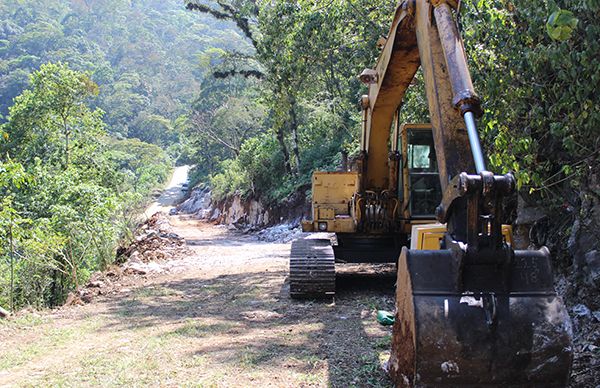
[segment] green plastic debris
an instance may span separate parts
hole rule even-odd
[[[386,326],[390,326],[394,324],[395,320],[395,314],[392,313],[387,311],[381,310],[380,309],[377,313],[377,320],[381,325]]]

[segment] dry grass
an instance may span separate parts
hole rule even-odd
[[[381,368],[389,343],[390,328],[379,327],[374,317],[376,308],[392,309],[393,279],[385,282],[350,276],[340,279],[338,296],[335,303],[298,302],[288,299],[285,256],[252,262],[253,255],[263,257],[267,249],[281,250],[281,244],[252,243],[244,237],[229,236],[230,244],[225,247],[227,255],[241,254],[243,261],[233,266],[211,267],[209,257],[199,255],[198,266],[184,273],[169,274],[146,280],[128,293],[107,298],[82,307],[69,307],[53,315],[24,315],[0,326],[0,337],[9,338],[0,357],[0,385],[31,386],[174,386],[207,387],[254,386],[383,387],[391,385]],[[210,245],[211,252],[218,254],[218,246]],[[206,238],[215,238],[205,230]]]

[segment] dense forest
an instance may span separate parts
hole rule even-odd
[[[0,5],[0,108],[3,123],[0,147],[0,192],[3,204],[0,213],[0,305],[56,304],[92,271],[112,262],[117,239],[126,236],[134,210],[167,175],[172,161],[195,164],[193,181],[209,185],[218,200],[236,194],[274,205],[297,191],[306,192],[313,169],[334,170],[357,155],[360,126],[359,97],[367,91],[356,76],[376,61],[379,51],[375,42],[386,35],[397,2],[386,0],[212,1],[94,0],[61,2],[46,0],[39,2],[8,0]],[[551,221],[545,239],[567,240],[573,220],[599,199],[598,183],[600,124],[599,100],[600,4],[597,0],[513,0],[462,0],[459,18],[476,89],[485,103],[480,127],[490,163],[496,173],[514,171],[523,197],[529,202],[543,204]],[[403,122],[427,121],[426,99],[419,81],[408,92],[400,115]]]

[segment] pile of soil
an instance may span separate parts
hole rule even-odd
[[[156,275],[170,271],[169,263],[179,259],[183,259],[194,254],[186,245],[185,239],[174,232],[167,215],[162,212],[157,212],[135,230],[133,241],[127,247],[120,247],[117,251],[116,264],[109,267],[106,271],[93,273],[87,284],[76,291],[69,294],[65,305],[74,305],[90,303],[95,297],[120,293],[126,293],[130,291],[129,287],[133,287],[151,275]]]
[[[123,291],[127,292],[130,291],[127,286],[134,283],[134,279],[128,279],[125,277],[121,268],[115,265],[110,267],[108,271],[94,273],[87,284],[76,291],[70,293],[67,298],[64,304],[66,306],[77,305],[81,305],[92,302],[94,298],[103,295],[109,295],[118,293]]]
[[[126,273],[131,273],[144,274],[148,272],[143,264],[179,259],[193,254],[186,246],[185,240],[180,236],[174,232],[167,215],[162,212],[158,212],[151,217],[136,230],[134,240],[128,247],[120,248],[117,253],[117,262],[124,263],[123,268]]]

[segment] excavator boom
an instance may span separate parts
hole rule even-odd
[[[481,114],[479,97],[474,92],[461,39],[453,16],[455,3],[442,0],[407,0],[398,7],[392,29],[376,70],[377,86],[370,87],[371,130],[369,136],[389,130],[387,109],[399,109],[400,101],[384,101],[404,94],[409,77],[414,76],[414,65],[417,51],[423,73],[443,197],[436,211],[438,222],[448,225],[437,250],[402,249],[399,261],[396,301],[397,309],[389,367],[391,376],[399,386],[566,386],[572,362],[570,320],[561,299],[554,290],[550,254],[546,248],[536,251],[514,251],[502,233],[503,199],[515,193],[515,181],[511,174],[497,176],[487,171],[474,119]],[[373,153],[380,144],[372,140],[366,142],[367,158],[364,182],[381,181],[377,169],[372,170]],[[395,72],[407,71],[404,78]],[[374,118],[384,111],[384,118]]]
[[[373,187],[386,188],[388,184],[387,174],[388,168],[388,145],[394,114],[401,106],[402,100],[418,69],[422,69],[428,103],[442,191],[452,177],[464,171],[472,171],[474,166],[466,127],[460,110],[455,109],[453,89],[457,89],[457,94],[469,102],[474,111],[478,113],[479,106],[464,59],[464,52],[461,41],[455,38],[456,26],[448,22],[446,28],[451,31],[446,35],[447,50],[454,59],[454,71],[450,72],[444,57],[444,47],[434,21],[433,9],[429,2],[413,1],[405,1],[398,7],[385,45],[372,75],[366,82],[370,84],[368,97],[367,118],[363,132],[362,146],[368,159],[362,172],[363,187]],[[439,5],[449,11],[449,5]],[[444,18],[453,16],[445,13]]]

